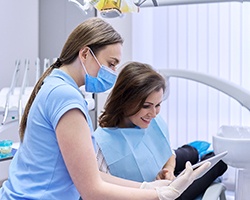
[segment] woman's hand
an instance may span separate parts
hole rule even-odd
[[[175,176],[173,170],[167,168],[163,168],[157,175],[156,180],[164,180],[162,179],[169,180],[174,180],[175,178]]]
[[[174,154],[172,154],[170,158],[168,160],[164,165],[162,169],[157,175],[156,180],[164,179],[165,180],[173,180],[175,179],[174,172],[176,164],[176,159]]]

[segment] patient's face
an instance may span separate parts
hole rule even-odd
[[[128,121],[132,124],[133,124],[141,128],[147,128],[149,125],[151,120],[156,117],[156,116],[160,111],[160,107],[163,97],[163,91],[162,89],[158,91],[156,91],[154,92],[149,95],[143,105],[143,106],[135,115],[128,117]]]

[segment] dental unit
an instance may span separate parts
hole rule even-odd
[[[15,66],[15,68],[11,83],[10,87],[8,88],[4,88],[2,89],[0,94],[1,98],[1,105],[5,104],[3,112],[3,120],[1,124],[3,125],[5,123],[9,112],[10,102],[11,95],[14,95],[14,90],[19,73],[20,69],[20,60],[17,60]],[[4,101],[5,99],[5,103]]]
[[[217,134],[213,136],[213,148],[216,155],[224,151],[228,151],[228,153],[222,160],[230,166],[236,168],[236,177],[235,200],[245,200],[249,199],[248,193],[249,195],[250,175],[250,162],[248,158],[249,157],[248,153],[250,152],[250,127],[232,126],[222,125],[219,129]],[[225,80],[205,74],[186,70],[170,69],[164,69],[158,71],[165,76],[167,80],[171,77],[174,77],[186,79],[198,82],[204,84],[222,92],[233,98],[249,111],[250,111],[250,92],[242,87]]]

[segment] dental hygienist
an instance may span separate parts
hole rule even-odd
[[[21,144],[11,163],[9,170],[9,176],[0,190],[0,200],[7,200],[35,199],[50,200],[78,200],[80,196],[85,200],[100,200],[104,199],[113,200],[165,200],[174,199],[191,184],[196,177],[210,165],[208,164],[193,171],[189,163],[186,166],[186,173],[167,187],[167,181],[156,181],[143,184],[118,178],[99,172],[91,137],[92,128],[86,102],[78,87],[85,85],[87,92],[102,92],[112,87],[116,79],[113,71],[120,60],[123,40],[110,24],[99,18],[91,18],[79,25],[69,36],[57,61],[49,67],[37,83],[26,106],[20,125]]]

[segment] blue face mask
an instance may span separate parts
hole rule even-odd
[[[94,77],[88,74],[86,69],[83,63],[82,64],[86,74],[85,77],[85,89],[87,92],[96,93],[104,92],[110,89],[114,84],[116,80],[117,76],[114,71],[113,73],[108,67],[102,65],[102,67],[99,62],[91,50],[92,54],[96,60],[100,67],[99,71],[98,72],[97,77]]]
[[[104,92],[111,88],[114,84],[116,80],[117,76],[113,73],[108,70],[105,66],[101,66],[97,75],[97,77],[90,76],[90,75],[86,73],[85,80],[85,90],[88,92],[97,93]]]

